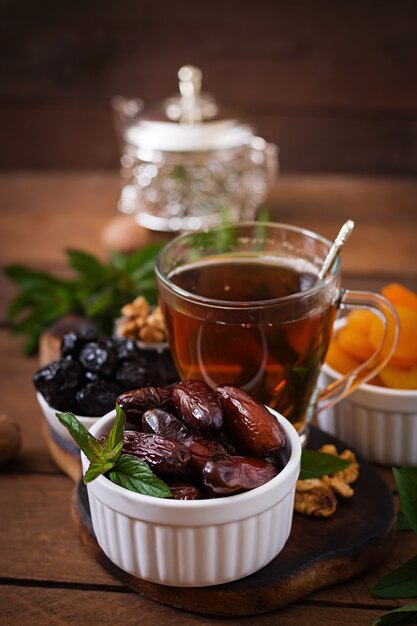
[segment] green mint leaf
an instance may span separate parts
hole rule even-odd
[[[397,531],[401,532],[402,531],[410,531],[412,530],[411,526],[408,521],[404,514],[401,510],[399,510],[397,516],[397,522],[396,527]]]
[[[114,468],[109,474],[110,480],[120,486],[135,492],[150,496],[163,498],[170,497],[172,494],[168,486],[160,479],[156,476],[145,462],[131,455],[126,454],[122,454]]]
[[[84,483],[86,484],[90,482],[114,467],[115,462],[113,461],[106,462],[101,460],[99,461],[95,461],[91,462],[83,478]]]
[[[108,461],[112,460],[114,465],[121,454],[123,445],[123,434],[126,421],[125,415],[122,409],[116,404],[116,417],[114,423],[105,440],[103,447],[103,457]]]
[[[68,249],[66,252],[70,266],[80,275],[90,283],[105,283],[109,277],[109,272],[107,267],[103,264],[94,256],[84,251],[73,249]]]
[[[350,462],[342,459],[336,456],[315,451],[303,449],[301,459],[301,468],[299,478],[301,480],[312,478],[319,478],[325,475],[333,474],[344,469],[350,465]]]
[[[393,472],[398,490],[401,508],[405,517],[409,523],[413,531],[417,534],[417,467],[409,467],[401,469],[393,468]]]
[[[377,618],[372,624],[372,626],[381,626],[404,625],[413,625],[417,624],[417,603],[413,603],[398,608],[386,613]]]
[[[56,416],[62,425],[66,427],[72,437],[88,459],[93,463],[102,461],[102,451],[103,445],[92,435],[84,427],[74,415],[74,414],[70,412],[64,413],[56,413]]]
[[[417,596],[417,556],[412,558],[394,570],[390,572],[378,581],[371,590],[373,594],[379,597],[396,599],[401,598],[412,598]]]

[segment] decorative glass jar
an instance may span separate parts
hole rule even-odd
[[[269,185],[277,171],[277,147],[254,135],[252,127],[229,112],[220,108],[209,94],[201,93],[201,70],[186,65],[178,72],[180,93],[145,115],[143,102],[138,99],[127,100],[120,96],[115,97],[112,102],[122,151],[121,163],[124,182],[119,204],[120,211],[133,214],[139,224],[152,230],[165,231],[192,230],[219,223],[224,217],[231,221],[253,219],[257,208],[266,198]]]

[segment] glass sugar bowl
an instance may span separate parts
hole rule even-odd
[[[191,66],[183,66],[178,73],[180,94],[166,100],[160,105],[146,113],[143,102],[138,99],[128,100],[120,96],[113,98],[112,102],[117,130],[121,145],[121,171],[124,183],[118,207],[123,213],[134,214],[137,223],[151,230],[166,231],[192,230],[217,224],[225,219],[235,221],[255,218],[256,208],[266,199],[269,186],[277,172],[277,147],[254,134],[252,127],[229,111],[219,107],[212,96],[201,91],[201,70]]]

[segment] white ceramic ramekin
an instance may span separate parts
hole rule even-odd
[[[47,402],[41,393],[37,392],[37,399],[41,408],[50,431],[53,437],[59,445],[79,458],[79,449],[66,428],[60,423],[56,416],[56,412],[64,412],[64,411],[53,408]],[[78,419],[86,429],[90,429],[100,417],[92,417],[80,416],[76,415]]]
[[[333,406],[318,412],[318,424],[321,429],[336,436],[359,452],[366,458],[374,462],[391,465],[417,465],[417,390],[402,390],[386,388],[368,384],[363,384],[349,396]],[[324,387],[340,378],[340,374],[324,363],[318,384]],[[335,332],[343,325],[343,320],[337,320],[335,327]]]
[[[269,482],[249,492],[217,499],[188,501],[154,498],[123,489],[102,476],[87,485],[94,532],[101,548],[112,562],[130,574],[159,584],[190,587],[215,585],[239,579],[260,569],[272,560],[282,549],[289,535],[292,523],[295,486],[300,471],[301,445],[297,432],[285,418],[272,411],[283,426],[286,436],[286,443],[283,453],[286,463],[282,471]],[[92,427],[91,432],[96,438],[109,430],[114,420],[114,415],[108,414]],[[88,460],[81,454],[84,473],[88,466]]]

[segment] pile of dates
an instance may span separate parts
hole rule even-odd
[[[174,385],[166,387],[150,387],[133,390],[119,396],[116,402],[124,412],[130,430],[124,431],[123,452],[132,455],[146,462],[156,474],[168,484],[175,499],[188,500],[232,495],[256,488],[272,479],[282,468],[282,449],[285,443],[284,431],[274,416],[261,404],[244,391],[230,385],[220,385],[213,390],[200,380],[184,380]]]
[[[114,337],[100,338],[94,329],[86,329],[63,334],[61,345],[61,358],[36,372],[33,378],[34,386],[43,396],[50,406],[61,411],[70,411],[79,415],[96,417],[104,415],[114,408],[116,399],[124,391],[148,385],[167,385],[179,379],[169,350],[144,349],[138,348],[135,342],[124,337]]]

